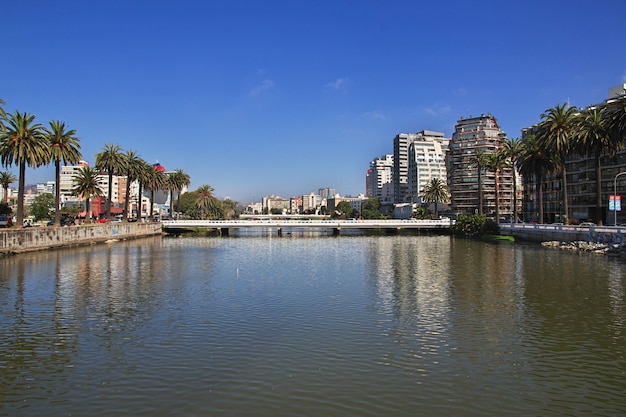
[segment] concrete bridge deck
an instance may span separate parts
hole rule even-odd
[[[261,220],[171,220],[162,222],[163,230],[168,233],[179,233],[187,229],[205,228],[218,230],[223,234],[228,234],[230,229],[239,228],[274,229],[280,235],[283,229],[332,229],[334,234],[339,234],[342,229],[376,229],[399,230],[405,229],[424,230],[449,229],[453,223],[450,219],[430,220],[400,220],[396,219],[390,220],[299,220],[277,219],[263,219]]]

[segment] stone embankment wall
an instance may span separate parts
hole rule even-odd
[[[100,224],[64,227],[33,227],[21,229],[0,229],[0,255],[47,249],[51,248],[103,242],[118,239],[130,239],[162,234],[162,223],[117,223],[115,224]]]
[[[615,254],[626,257],[626,227],[578,226],[536,225],[501,225],[500,233],[506,235],[511,235],[518,239],[540,243],[544,246],[563,249],[608,254]]]

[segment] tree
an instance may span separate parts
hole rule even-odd
[[[434,202],[435,208],[435,217],[438,217],[438,203],[444,203],[449,201],[449,194],[447,185],[439,178],[432,178],[430,182],[424,187],[423,194],[423,201],[429,204]]]
[[[508,161],[509,165],[512,170],[513,188],[513,221],[517,221],[518,217],[517,191],[517,178],[518,162],[521,155],[522,149],[521,141],[517,138],[505,138],[502,143],[502,147],[497,151],[502,153]]]
[[[539,141],[535,135],[529,135],[523,139],[519,159],[519,166],[521,174],[529,178],[534,178],[535,182],[536,198],[538,213],[537,223],[544,223],[542,183],[544,174],[553,172],[555,168],[555,162],[547,153],[540,144]]]
[[[361,207],[362,217],[366,219],[378,219],[382,217],[380,210],[380,200],[375,197],[370,197],[364,202]]]
[[[122,173],[125,169],[125,163],[126,161],[124,155],[121,153],[122,149],[118,144],[105,144],[105,145],[100,153],[96,154],[96,161],[95,166],[97,170],[108,172],[108,193],[106,203],[106,218],[111,220],[111,207],[113,188],[113,176]]]
[[[601,193],[602,178],[601,171],[601,159],[602,155],[607,155],[613,158],[621,147],[619,142],[615,140],[610,136],[605,115],[605,108],[600,109],[591,109],[580,114],[577,119],[577,129],[574,144],[576,150],[581,153],[593,158],[596,175],[595,195],[596,203],[595,212],[593,217],[595,222],[601,226],[603,223],[603,215],[604,211]]]
[[[19,168],[18,197],[16,219],[18,228],[23,227],[24,211],[25,173],[27,165],[31,167],[39,167],[49,161],[49,153],[42,125],[34,122],[35,116],[27,113],[16,112],[6,116],[6,124],[0,135],[0,160],[4,166],[10,166],[15,163]]]
[[[174,172],[169,174],[168,181],[168,188],[170,191],[170,216],[173,220],[174,216],[174,210],[173,212],[174,204],[174,193],[180,195],[181,191],[190,184],[190,177],[186,172],[181,169],[178,169]]]
[[[477,170],[478,199],[478,204],[479,214],[482,215],[483,213],[483,206],[482,173],[485,168],[487,164],[487,158],[485,152],[478,148],[475,152],[474,156],[471,157],[469,163],[471,167],[475,167]]]
[[[91,221],[90,200],[93,197],[101,196],[103,193],[98,183],[97,177],[99,173],[97,169],[88,167],[81,167],[78,171],[76,175],[73,179],[73,183],[72,194],[85,199],[85,218]]]
[[[607,104],[605,116],[607,120],[607,126],[610,135],[613,141],[624,145],[626,141],[626,95],[623,95],[618,98],[611,101]]]
[[[3,196],[3,201],[6,205],[8,202],[8,192],[10,184],[16,181],[17,179],[11,172],[7,171],[2,171],[4,172],[0,172],[0,184],[3,188],[4,192]]]
[[[197,189],[198,194],[198,198],[196,201],[196,207],[200,213],[202,219],[218,219],[222,217],[222,209],[221,204],[219,200],[213,196],[214,189],[211,186],[204,184]]]
[[[555,161],[561,174],[562,181],[564,212],[566,219],[569,218],[569,209],[568,200],[566,158],[571,152],[572,148],[572,138],[575,132],[577,109],[566,104],[558,105],[558,103],[555,107],[548,109],[541,115],[542,121],[539,125],[538,134],[540,145],[544,150],[551,154],[557,154],[559,157]]]
[[[350,203],[347,201],[340,201],[335,208],[335,212],[336,216],[333,217],[344,217],[342,218],[354,217],[354,213],[355,211],[352,207]]]
[[[496,205],[495,218],[495,222],[499,224],[500,216],[500,209],[499,190],[500,186],[499,175],[501,171],[509,166],[509,163],[504,154],[500,152],[490,153],[492,154],[487,155],[487,167],[489,170],[494,172],[495,182],[495,199]]]
[[[35,221],[51,219],[55,214],[55,196],[49,193],[41,193],[36,196],[30,206],[29,212],[33,216]]]
[[[145,161],[142,160],[134,150],[129,150],[123,155],[125,160],[124,162],[125,172],[127,178],[126,183],[124,207],[124,212],[123,221],[128,222],[129,213],[130,191],[131,183],[139,179],[141,175],[141,171],[145,166]],[[141,195],[139,195],[139,204],[141,204]]]
[[[75,130],[66,130],[65,123],[60,121],[50,121],[50,128],[45,128],[45,133],[46,139],[50,148],[50,156],[51,160],[55,165],[55,204],[54,223],[56,227],[60,227],[60,200],[61,164],[75,164],[79,162],[81,157],[79,141]]]
[[[230,199],[227,198],[221,202],[222,210],[222,219],[235,219],[239,218],[240,211],[238,207],[239,203]]]
[[[162,190],[164,191],[168,189],[168,176],[163,171],[157,170],[155,166],[147,163],[142,172],[142,177],[139,183],[144,185],[150,192],[150,207],[149,216],[151,220],[153,217],[154,197],[156,191]]]

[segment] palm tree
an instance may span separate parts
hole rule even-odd
[[[159,190],[168,190],[168,175],[161,171],[156,169],[154,165],[147,164],[144,174],[143,178],[143,182],[146,188],[150,190],[150,209],[149,216],[151,220],[153,218],[153,214],[154,200],[155,192]]]
[[[522,149],[521,141],[517,138],[505,138],[503,141],[499,150],[505,157],[508,161],[512,171],[513,189],[513,221],[517,222],[518,216],[517,205],[517,170],[518,161],[520,157]]]
[[[575,144],[576,150],[590,157],[594,157],[594,165],[596,173],[596,205],[594,219],[599,225],[603,225],[603,208],[601,192],[602,177],[601,176],[601,156],[605,154],[611,157],[615,156],[617,152],[621,147],[620,143],[616,141],[609,135],[608,120],[605,116],[605,108],[600,109],[593,109],[581,113],[577,119],[577,133],[575,139]]]
[[[577,109],[566,104],[558,105],[549,109],[541,115],[542,121],[539,125],[539,133],[538,133],[540,144],[548,153],[558,155],[558,167],[561,173],[562,181],[564,212],[566,219],[569,218],[568,193],[567,186],[567,173],[565,161],[572,149],[572,145],[571,141],[576,129],[576,121]]]
[[[126,184],[123,221],[126,222],[128,221],[129,210],[130,191],[131,183],[140,178],[141,171],[144,167],[145,163],[138,155],[135,150],[129,150],[124,154],[125,162],[125,172],[127,179]]]
[[[449,193],[447,185],[439,178],[432,178],[430,182],[424,187],[423,194],[423,200],[427,203],[435,203],[435,217],[438,217],[438,203],[443,203],[449,201]]]
[[[495,152],[487,155],[487,169],[494,172],[495,189],[496,217],[496,223],[499,223],[500,219],[500,209],[499,190],[500,186],[499,175],[502,169],[509,167],[509,163],[506,157],[506,155],[501,152]]]
[[[93,197],[101,196],[103,193],[98,183],[98,175],[99,173],[97,169],[88,167],[82,167],[77,172],[73,180],[72,194],[85,199],[85,219],[91,221],[90,199]]]
[[[173,220],[174,196],[175,192],[179,197],[181,190],[190,184],[190,176],[186,172],[181,169],[178,169],[174,172],[169,174],[168,183],[168,187],[170,191],[170,216]]]
[[[16,181],[17,179],[11,172],[7,171],[2,171],[4,172],[0,172],[0,184],[3,188],[4,192],[3,202],[8,205],[8,191],[10,184]]]
[[[547,153],[540,144],[538,138],[534,135],[529,135],[522,140],[521,145],[521,149],[518,162],[521,174],[529,179],[534,177],[536,190],[536,204],[538,211],[537,223],[544,223],[542,183],[544,174],[551,173],[555,168],[555,161],[549,157]]]
[[[1,161],[4,166],[10,166],[14,163],[19,166],[19,176],[18,197],[16,219],[18,228],[23,227],[24,209],[25,174],[26,166],[35,167],[41,166],[49,161],[49,153],[42,125],[34,122],[35,116],[27,113],[20,113],[16,111],[6,117],[6,125],[0,134],[0,155]]]
[[[81,157],[79,141],[75,130],[66,130],[65,123],[60,121],[52,121],[49,123],[50,127],[45,129],[46,138],[50,147],[51,159],[55,165],[55,210],[54,225],[60,227],[60,193],[61,171],[61,163],[66,164],[75,164],[79,162]]]
[[[623,95],[618,98],[609,102],[606,108],[607,110],[605,115],[607,120],[607,127],[612,140],[623,145],[626,143],[626,95]]]
[[[6,117],[6,114],[3,106],[7,104],[0,98],[0,132],[3,131],[4,131],[4,126],[3,121]]]
[[[122,173],[125,169],[125,156],[121,153],[122,149],[118,144],[106,144],[105,145],[100,153],[96,154],[96,161],[95,166],[97,170],[108,172],[108,194],[106,202],[106,215],[107,219],[111,219],[111,211],[113,176]]]
[[[206,184],[199,187],[197,191],[199,195],[196,201],[196,207],[200,213],[201,219],[213,219],[220,218],[222,214],[222,209],[221,204],[219,200],[213,196],[214,188]]]
[[[471,167],[475,167],[477,170],[478,194],[478,198],[479,202],[478,206],[480,215],[484,214],[483,213],[483,206],[482,173],[485,168],[487,164],[487,158],[485,152],[479,148],[475,152],[474,156],[471,157],[469,163]]]

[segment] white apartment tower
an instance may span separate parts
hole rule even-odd
[[[424,130],[414,134],[399,134],[394,138],[393,171],[393,202],[397,204],[416,202],[422,190],[424,184],[434,176],[438,176],[445,172],[445,153],[450,139],[446,139],[443,133]],[[419,174],[424,169],[424,178]],[[412,183],[410,188],[409,181],[410,174]]]
[[[450,140],[449,138],[445,138],[443,133],[425,130],[417,134],[417,138],[409,145],[408,174],[407,182],[409,202],[414,203],[422,203],[422,197],[425,186],[430,183],[433,178],[438,178],[445,184],[447,181],[447,173],[445,159]]]
[[[393,202],[393,197],[392,175],[393,167],[393,155],[389,154],[386,154],[372,161],[366,175],[366,196],[378,198],[382,202]]]

